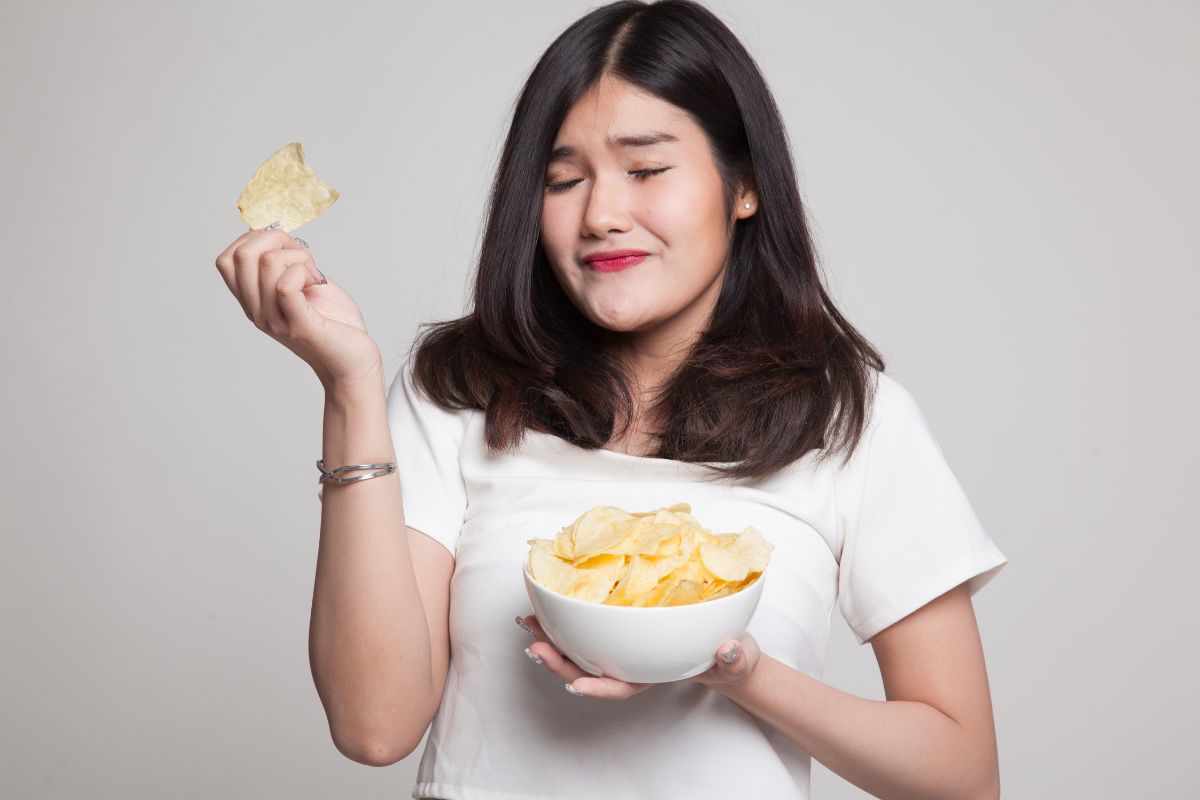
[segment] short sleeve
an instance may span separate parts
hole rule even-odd
[[[427,535],[439,542],[453,555],[463,523],[467,502],[466,490],[460,464],[460,451],[465,429],[465,413],[445,409],[437,405],[414,385],[411,358],[405,358],[387,393],[387,408],[390,430],[396,455],[406,525]]]
[[[838,602],[841,612],[860,644],[965,581],[972,596],[996,575],[1008,560],[983,528],[914,398],[905,388],[885,373],[875,373],[879,379],[870,424],[854,454],[840,471],[836,482],[839,531],[839,583]]]

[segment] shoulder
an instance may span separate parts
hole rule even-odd
[[[415,371],[415,357],[410,353],[401,358],[387,393],[387,404],[391,421],[412,420],[424,426],[437,428],[456,442],[461,441],[468,423],[469,410],[450,408],[439,403],[417,377]]]
[[[918,423],[925,427],[925,418],[913,393],[899,380],[884,372],[872,370],[873,391],[871,404],[869,429],[873,429],[883,423],[894,425]]]
[[[914,395],[903,382],[884,372],[871,369],[869,376],[866,421],[859,441],[846,462],[841,465],[839,471],[852,474],[864,472],[869,461],[894,453],[900,454],[929,433],[928,423]]]

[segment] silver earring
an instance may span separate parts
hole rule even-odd
[[[744,203],[744,208],[748,209],[752,206],[751,205],[749,202]]]

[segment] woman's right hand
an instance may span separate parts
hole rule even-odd
[[[254,229],[239,236],[216,259],[216,266],[226,284],[256,327],[285,346],[312,367],[327,391],[367,381],[378,381],[382,373],[382,361],[379,348],[367,332],[361,312],[351,297],[339,286],[326,280],[317,268],[308,250],[286,231]]]

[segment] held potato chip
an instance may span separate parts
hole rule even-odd
[[[750,525],[741,533],[715,534],[701,526],[685,502],[652,511],[630,513],[613,506],[598,506],[584,512],[572,524],[560,530],[554,539],[530,539],[530,570],[535,581],[568,597],[605,604],[641,607],[669,606],[698,603],[734,594],[755,581],[766,568],[773,547]]]
[[[300,142],[293,142],[279,149],[261,165],[242,191],[236,203],[242,219],[251,229],[262,228],[278,220],[281,228],[289,233],[317,218],[341,196],[336,190],[320,181],[305,162]]]

